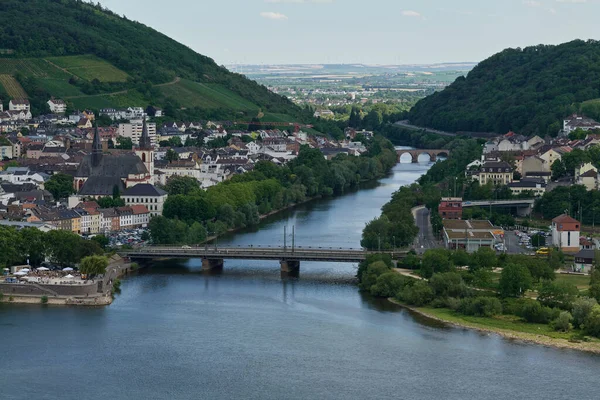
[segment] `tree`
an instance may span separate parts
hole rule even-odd
[[[80,263],[79,269],[81,273],[91,275],[91,276],[102,275],[106,273],[106,269],[108,265],[108,261],[107,257],[95,255],[83,258]]]
[[[583,297],[576,300],[573,304],[572,313],[573,319],[573,323],[576,328],[580,328],[584,325],[587,318],[592,311],[593,307],[599,303],[593,298]]]
[[[552,174],[552,178],[553,180],[557,180],[567,175],[567,171],[564,162],[560,159],[559,159],[555,161],[554,162],[551,167]]]
[[[499,284],[500,292],[503,297],[520,297],[524,295],[525,291],[532,287],[532,279],[528,268],[518,264],[508,264],[503,267]]]
[[[199,182],[195,178],[188,176],[179,176],[175,175],[168,178],[168,179],[164,189],[166,190],[169,195],[184,195],[197,194],[200,190]]]
[[[597,337],[600,337],[600,305],[594,305],[591,311],[587,317],[584,325],[584,329],[587,334]]]
[[[74,193],[75,193],[73,182],[73,176],[61,173],[59,173],[51,176],[49,180],[44,184],[45,189],[49,191],[53,196],[57,200],[65,198]]]
[[[427,304],[432,301],[434,297],[434,293],[432,289],[427,282],[423,281],[418,281],[411,286],[406,286],[400,294],[400,298],[408,303],[412,305],[418,306],[422,306]]]
[[[171,163],[174,161],[175,161],[179,160],[179,156],[177,152],[176,152],[172,149],[168,149],[170,150],[167,150],[165,158]]]
[[[120,137],[117,137],[117,144],[116,148],[118,149],[127,150],[131,150],[133,147],[133,143],[131,138],[122,136],[118,136]]]
[[[103,249],[105,249],[109,244],[109,239],[104,235],[95,235],[91,240],[95,242]]]
[[[597,264],[600,264],[600,258],[597,253],[594,262],[594,267],[591,274],[590,283],[589,295],[597,301],[600,302],[600,266]]]
[[[553,328],[557,331],[565,332],[569,332],[573,327],[574,326],[570,323],[573,319],[572,315],[568,311],[564,311],[559,314],[558,318],[554,320],[551,324]]]
[[[375,261],[367,266],[366,270],[363,271],[361,275],[359,287],[362,290],[369,291],[373,285],[377,284],[377,278],[382,275],[390,271],[390,268],[382,261]]]
[[[444,249],[432,249],[426,251],[423,256],[421,266],[421,276],[425,278],[430,278],[434,273],[441,272],[448,272],[453,266],[452,262],[450,258],[450,252]]]
[[[469,265],[470,271],[475,271],[479,269],[486,269],[490,270],[494,268],[497,264],[497,257],[495,252],[491,248],[481,247],[473,254],[471,263]]]
[[[538,291],[538,300],[541,304],[552,308],[556,307],[567,310],[572,310],[573,303],[579,294],[579,291],[576,286],[570,283],[561,281],[544,281]]]

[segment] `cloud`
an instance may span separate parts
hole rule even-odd
[[[402,16],[409,17],[421,17],[421,14],[415,11],[409,10],[406,10],[402,11]]]
[[[538,1],[534,0],[524,0],[523,3],[524,4],[530,7],[538,7],[542,6],[542,3]]]
[[[561,3],[566,3],[579,4],[586,3],[589,1],[587,0],[556,0],[556,2]]]
[[[277,12],[262,12],[261,11],[260,16],[267,19],[276,20],[286,20],[289,18],[285,15]]]

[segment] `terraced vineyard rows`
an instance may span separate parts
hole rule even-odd
[[[16,80],[13,76],[5,74],[0,74],[0,83],[4,88],[9,97],[14,98],[28,98],[27,94],[21,86]]]

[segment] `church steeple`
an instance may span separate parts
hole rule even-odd
[[[150,136],[149,136],[147,124],[145,118],[144,118],[143,122],[142,133],[141,137],[139,141],[139,149],[144,150],[151,150],[152,148]]]
[[[102,146],[99,133],[97,123],[95,127],[93,142],[92,147],[92,156],[91,154],[92,161],[92,165],[95,167],[99,165],[101,161],[103,154]]]

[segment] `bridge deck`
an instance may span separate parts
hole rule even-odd
[[[219,248],[211,247],[193,247],[189,248],[181,247],[145,247],[137,249],[118,252],[120,256],[143,259],[162,258],[189,258],[265,260],[314,261],[345,262],[360,262],[366,259],[367,256],[375,253],[358,249],[347,249],[285,248],[260,248],[256,247],[248,248],[232,248],[223,247]],[[397,255],[402,255],[407,252],[396,252]]]

